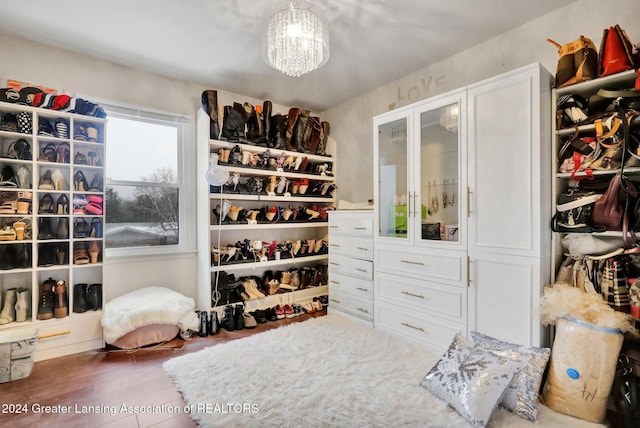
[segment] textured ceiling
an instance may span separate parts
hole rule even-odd
[[[222,89],[261,99],[270,99],[285,105],[305,105],[315,111],[321,111],[420,69],[566,5],[574,0],[374,0],[325,0],[316,2],[324,5],[330,26],[331,52],[329,62],[320,69],[298,78],[289,77],[269,67],[262,61],[261,38],[268,11],[285,1],[248,0],[109,0],[100,2],[81,0],[3,0],[0,4],[0,31],[174,78],[199,82],[213,89]]]

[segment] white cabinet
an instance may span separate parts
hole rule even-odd
[[[474,330],[502,339],[526,345],[539,345],[543,342],[538,313],[539,296],[549,277],[550,232],[550,184],[548,180],[550,160],[550,75],[537,63],[374,118],[374,147],[375,327],[420,343],[439,352],[445,349],[455,332],[467,333]]]
[[[17,293],[19,306],[27,303],[27,309],[8,323],[8,318],[0,321],[0,331],[38,328],[41,338],[34,359],[39,360],[102,347],[102,331],[100,324],[103,297],[104,215],[104,170],[106,131],[106,119],[9,103],[0,103],[0,230],[0,309],[16,303],[12,294]],[[58,291],[66,290],[66,310],[60,308],[59,300],[45,298],[43,309],[41,295],[46,283],[55,284]],[[74,288],[87,290],[89,285],[96,298],[89,309],[79,307],[74,299]],[[21,150],[29,147],[30,156]],[[16,117],[20,126],[14,127]]]
[[[550,278],[549,258],[551,245],[550,220],[551,183],[548,179],[551,175],[551,148],[549,142],[551,134],[550,74],[536,64],[479,83],[468,87],[468,122],[469,182],[468,251],[470,271],[469,305],[470,309],[469,328],[506,341],[531,346],[539,346],[547,342],[539,319],[539,298],[543,288]]]
[[[330,312],[336,312],[342,315],[354,317],[372,326],[374,310],[373,299],[374,292],[373,279],[374,275],[373,262],[374,251],[372,234],[373,226],[373,211],[359,210],[348,211],[333,211],[329,213],[329,290]]]

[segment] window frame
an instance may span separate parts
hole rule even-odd
[[[176,163],[178,171],[176,173],[177,183],[152,183],[141,181],[110,179],[108,172],[108,163],[105,164],[105,177],[106,187],[113,186],[148,186],[178,189],[178,244],[167,245],[106,248],[106,238],[105,243],[106,257],[110,259],[123,259],[133,257],[147,257],[175,255],[195,252],[195,210],[188,208],[195,206],[195,184],[194,179],[187,171],[195,171],[195,158],[190,149],[194,142],[192,118],[187,116],[109,101],[97,100],[107,113],[106,138],[106,144],[105,151],[109,150],[109,144],[108,119],[112,117],[174,127],[177,127],[177,156]]]

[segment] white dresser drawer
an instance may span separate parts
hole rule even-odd
[[[340,212],[329,212],[329,232],[332,234],[339,234],[360,236],[369,237],[373,237],[373,218],[371,212],[366,212],[360,213],[356,212],[342,211]]]
[[[373,239],[370,238],[347,236],[330,233],[329,238],[329,249],[332,254],[335,253],[369,260],[373,260],[374,255],[373,246]]]
[[[462,324],[448,322],[442,323],[436,318],[423,316],[399,307],[392,306],[376,301],[375,312],[375,328],[386,331],[411,342],[430,349],[439,354],[443,352],[447,349],[456,333],[460,333],[466,336],[466,327]]]
[[[372,281],[348,276],[335,272],[330,272],[329,277],[329,289],[330,296],[334,292],[345,292],[357,297],[372,300],[374,293],[374,286]]]
[[[330,291],[329,298],[329,307],[346,312],[358,317],[372,321],[373,320],[374,308],[372,301],[358,298],[348,294],[338,291]]]
[[[101,321],[102,311],[90,311],[82,314],[71,313],[68,317],[35,322],[32,326],[39,329],[38,336],[42,338],[38,342],[35,358],[36,361],[84,351],[92,349],[98,349],[103,346]]]
[[[466,253],[450,251],[441,251],[429,253],[424,250],[410,252],[401,250],[397,248],[392,249],[376,247],[376,270],[380,270],[405,276],[412,276],[421,279],[427,278],[438,281],[444,280],[462,285],[463,283],[463,278],[466,278]]]
[[[332,272],[355,276],[360,278],[372,280],[373,278],[373,261],[361,260],[340,255],[329,254],[329,271]]]
[[[376,296],[393,301],[422,313],[427,313],[436,316],[444,316],[456,322],[466,323],[467,305],[467,288],[437,283],[382,273],[378,273],[375,278]]]

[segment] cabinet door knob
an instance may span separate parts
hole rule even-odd
[[[339,304],[341,303],[340,300],[334,299],[330,299],[330,301],[334,303]]]
[[[368,292],[370,291],[366,288],[359,287],[355,288],[360,291],[367,292]]]

